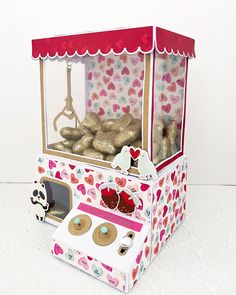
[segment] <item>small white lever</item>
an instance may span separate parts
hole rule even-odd
[[[129,249],[132,245],[133,241],[130,237],[127,236],[123,237],[120,241],[120,247],[123,248]]]

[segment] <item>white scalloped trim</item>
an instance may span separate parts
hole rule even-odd
[[[95,56],[99,54],[103,56],[106,56],[112,54],[117,55],[121,55],[124,53],[130,54],[134,54],[140,52],[144,54],[146,54],[151,53],[154,49],[154,43],[153,46],[151,50],[147,51],[145,51],[141,50],[140,46],[138,47],[136,51],[129,52],[126,48],[126,47],[120,52],[119,53],[115,52],[112,48],[108,53],[102,53],[100,49],[98,49],[98,51],[96,53],[92,54],[87,50],[86,51],[84,54],[79,54],[77,51],[77,49],[73,55],[70,55],[66,53],[63,55],[59,55],[57,52],[54,56],[50,56],[47,52],[47,55],[44,57],[42,57],[40,53],[37,58],[33,57],[31,57],[35,60],[39,59],[40,58],[44,60],[48,58],[50,59],[61,58],[69,57],[70,58],[75,57],[73,56],[84,57],[85,55],[94,56]]]
[[[176,53],[172,48],[170,52],[168,51],[166,47],[165,46],[163,51],[162,51],[157,48],[157,44],[155,47],[156,51],[160,54],[167,53],[169,55],[173,54],[174,55],[178,56],[182,56],[190,58],[194,58],[195,56],[195,54],[190,55],[189,53],[185,53],[184,50],[182,54],[181,54],[178,49]]]
[[[162,51],[157,48],[156,35],[156,28],[154,25],[152,30],[153,36],[153,42],[152,49],[148,51],[142,51],[139,45],[136,51],[129,52],[126,47],[120,52],[118,53],[113,50],[113,48],[107,53],[102,53],[100,49],[98,49],[96,53],[92,54],[87,50],[84,54],[79,54],[76,49],[74,54],[70,55],[66,53],[64,55],[60,55],[57,53],[53,56],[51,56],[47,53],[46,57],[42,57],[40,53],[36,58],[32,56],[34,60],[40,59],[39,58],[44,60],[49,59],[61,58],[62,59],[66,57],[71,58],[75,56],[79,57],[83,57],[87,55],[90,56],[95,56],[99,54],[103,56],[106,56],[110,54],[118,55],[122,55],[123,53],[130,54],[134,54],[140,52],[144,54],[146,54],[150,53],[154,51],[154,49],[160,54],[166,53],[166,54],[170,55],[172,54],[186,57],[190,58],[194,58],[195,54],[190,55],[189,53],[182,52],[184,53],[181,54],[178,49],[176,53],[172,48],[170,52],[165,47],[163,51]]]

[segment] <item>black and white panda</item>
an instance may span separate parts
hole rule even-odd
[[[33,205],[34,210],[37,220],[41,222],[44,222],[46,214],[46,210],[47,212],[49,208],[49,205],[47,201],[47,194],[45,186],[43,183],[38,183],[36,180],[34,183],[32,195],[30,198]]]

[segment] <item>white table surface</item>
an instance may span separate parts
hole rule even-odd
[[[181,295],[212,295],[236,295],[236,187],[224,186],[188,186],[188,213],[185,221],[138,282],[130,294]],[[50,239],[55,228],[48,224],[42,224],[36,221],[32,214],[29,200],[30,184],[0,184],[0,295],[16,294],[31,295],[58,294],[77,294],[81,295],[92,294],[121,294],[120,292],[61,261],[52,256],[49,252]]]

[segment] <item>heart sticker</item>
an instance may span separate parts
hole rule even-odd
[[[57,255],[61,254],[61,256],[64,252],[62,248],[56,243],[55,243],[54,247],[54,251],[55,255]]]
[[[134,160],[135,160],[139,157],[140,153],[141,150],[139,148],[135,149],[132,147],[130,147],[130,154],[133,159]]]

